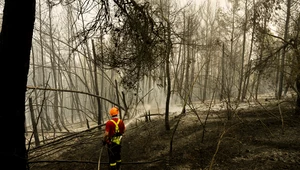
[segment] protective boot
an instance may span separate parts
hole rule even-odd
[[[116,166],[116,170],[121,170],[121,162],[117,162]]]
[[[116,166],[110,166],[110,170],[117,170]]]

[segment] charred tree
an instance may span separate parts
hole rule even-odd
[[[3,99],[1,103],[0,128],[3,130],[1,135],[5,136],[1,140],[1,150],[0,155],[1,167],[8,167],[11,169],[25,170],[27,166],[27,152],[25,146],[25,101],[26,87],[29,68],[30,54],[35,16],[35,8],[36,0],[30,0],[24,1],[22,0],[5,0],[5,4],[3,14],[2,30],[0,36],[0,54],[2,63],[6,65],[1,67],[2,78],[1,89],[7,91],[2,94]]]

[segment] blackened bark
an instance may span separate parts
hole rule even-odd
[[[1,110],[0,117],[1,140],[0,149],[0,166],[9,169],[15,169],[22,170],[27,169],[27,154],[25,144],[25,98],[28,72],[29,68],[31,46],[35,14],[35,0],[5,0],[5,4],[3,14],[2,28],[0,36],[0,54],[2,66],[0,67],[1,79],[1,89],[2,91],[1,96],[2,98],[0,106]]]
[[[297,93],[297,97],[295,109],[295,114],[296,116],[300,116],[300,93],[299,95],[300,91],[300,75],[297,75],[296,84]]]

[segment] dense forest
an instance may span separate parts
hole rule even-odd
[[[261,96],[267,96],[265,100],[272,99],[278,102],[284,102],[287,98],[294,115],[298,116],[300,112],[300,44],[300,12],[300,2],[296,0],[199,0],[195,1],[161,0],[38,0],[30,2],[6,1],[1,0],[0,7],[5,10],[1,13],[2,27],[0,41],[0,54],[6,57],[13,56],[28,55],[28,59],[23,63],[13,64],[17,58],[4,59],[3,65],[14,65],[15,70],[20,69],[24,75],[4,75],[5,81],[12,81],[15,85],[6,84],[2,89],[15,91],[11,95],[21,96],[16,103],[25,111],[17,112],[21,118],[16,121],[14,116],[1,116],[1,122],[18,122],[15,127],[11,127],[8,123],[4,123],[0,128],[17,128],[22,126],[22,120],[25,120],[25,146],[27,151],[48,143],[64,135],[103,125],[109,117],[108,110],[113,106],[117,106],[121,109],[120,117],[128,121],[138,118],[147,114],[162,115],[164,126],[160,131],[171,131],[170,117],[173,112],[185,113],[189,109],[197,114],[196,104],[211,104],[221,103],[228,121],[233,119],[242,103],[258,101]],[[8,103],[15,99],[7,94],[8,100],[3,106],[12,108],[17,106]],[[35,18],[31,40],[29,32],[32,26],[32,17]],[[22,91],[26,87],[25,101],[22,100]],[[19,17],[10,18],[16,10]],[[19,8],[24,5],[28,6],[28,11]],[[21,70],[25,63],[29,67]],[[21,19],[28,24],[19,23]],[[12,80],[12,76],[21,80]],[[9,71],[3,68],[2,73]],[[35,5],[35,15],[32,13]],[[26,41],[27,46],[23,46]]]

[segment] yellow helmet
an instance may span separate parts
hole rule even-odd
[[[119,111],[120,110],[116,107],[112,107],[110,110],[110,115],[113,116],[114,116],[118,115]]]

